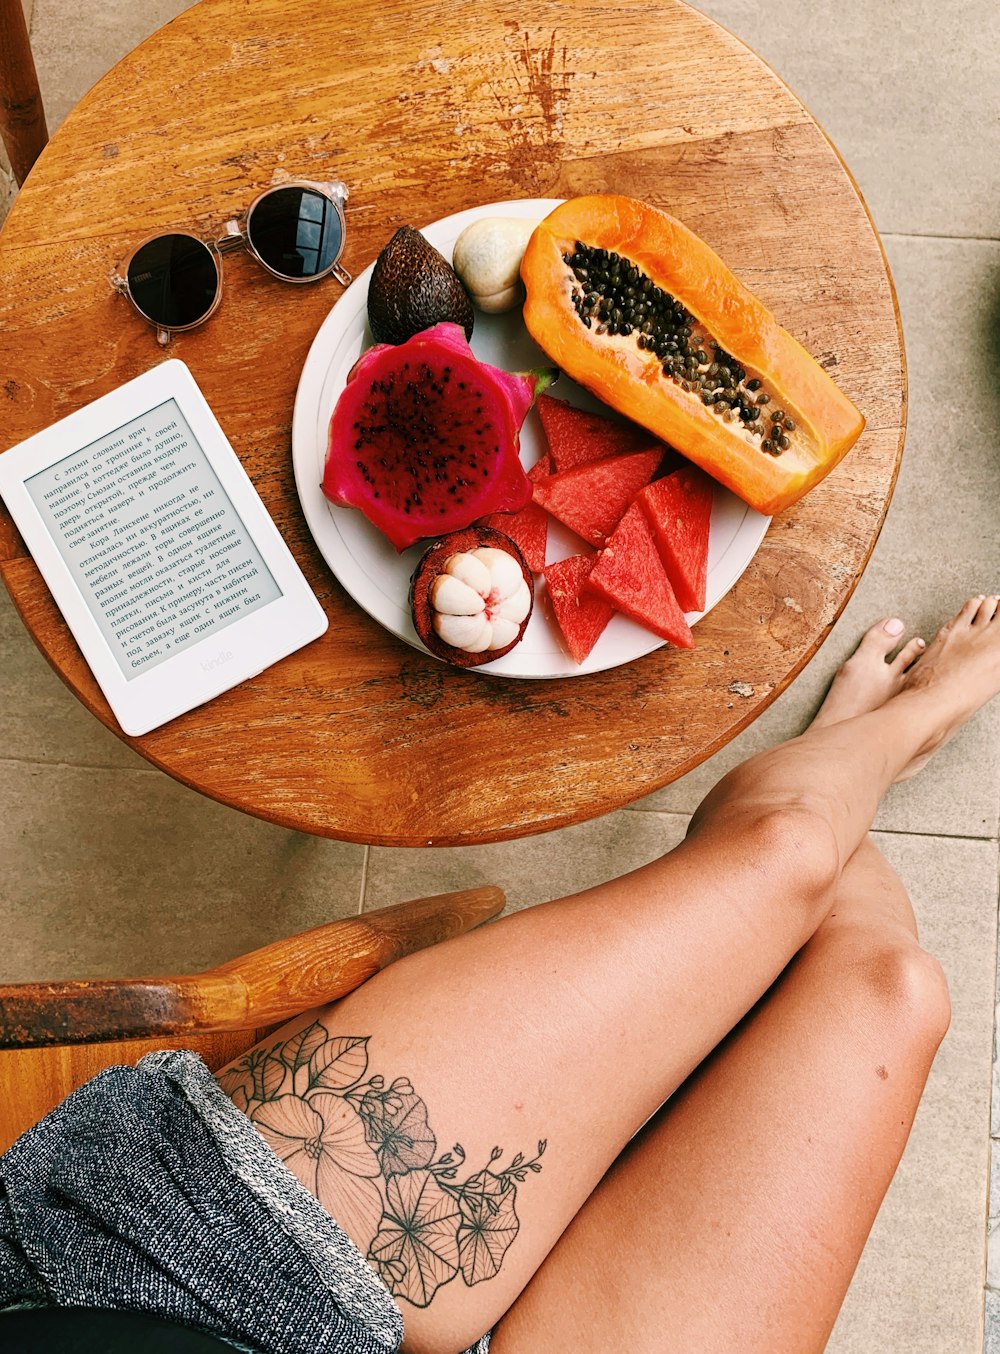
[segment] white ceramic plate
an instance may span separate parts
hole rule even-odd
[[[367,295],[371,266],[358,277],[338,301],[314,338],[299,383],[293,418],[292,447],[296,485],[307,522],[324,559],[351,597],[390,632],[417,648],[424,649],[412,625],[408,602],[409,579],[428,542],[399,554],[358,510],[333,506],[321,491],[329,421],[350,369],[373,340],[367,325]],[[580,675],[619,666],[662,646],[664,641],[623,616],[615,615],[583,665],[576,664],[562,648],[541,580],[536,578],[535,609],[522,641],[504,657],[469,670],[495,676],[538,679]],[[693,625],[733,587],[757,551],[770,522],[725,489],[716,486],[710,530],[706,612],[687,615]],[[519,310],[494,317],[477,311],[471,347],[479,359],[512,371],[550,365],[524,329]],[[516,200],[472,208],[420,228],[423,234],[450,262],[455,239],[466,226],[483,216],[502,215],[541,220],[559,200]],[[521,459],[529,469],[547,447],[536,410],[530,412],[521,431]],[[550,518],[547,557],[548,562],[582,551],[580,540]],[[551,393],[582,408],[600,413],[602,407],[584,390],[561,374]]]

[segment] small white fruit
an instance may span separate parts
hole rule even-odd
[[[494,615],[492,622],[492,635],[488,648],[493,649],[500,649],[512,643],[516,637],[519,629],[519,624],[505,618],[501,615]]]
[[[523,296],[519,274],[521,262],[528,240],[537,225],[537,221],[504,217],[490,217],[476,221],[462,231],[455,244],[453,252],[453,266],[476,306],[488,313],[500,313],[513,309]]]

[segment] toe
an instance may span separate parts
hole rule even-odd
[[[997,611],[998,605],[1000,605],[1000,598],[996,595],[987,595],[980,602],[975,615],[975,621],[977,624],[982,623],[987,623],[992,620]]]
[[[894,672],[901,674],[907,670],[922,654],[925,650],[926,644],[922,638],[917,637],[907,642],[896,656],[892,659],[891,666]]]
[[[905,627],[903,621],[894,617],[878,622],[865,633],[856,652],[860,654],[867,654],[872,657],[878,656],[885,660],[899,642]]]
[[[984,595],[980,594],[969,599],[963,606],[958,614],[950,624],[962,623],[971,624],[974,622],[980,606],[985,600]]]

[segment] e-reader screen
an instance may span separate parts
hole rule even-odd
[[[25,487],[126,680],[134,678],[283,595],[176,401],[172,397],[25,480]]]

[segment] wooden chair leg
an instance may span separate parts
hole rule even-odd
[[[267,1028],[246,1031],[56,1047],[0,1051],[0,1155],[22,1134],[38,1122],[79,1086],[110,1066],[133,1066],[147,1053],[165,1048],[190,1049],[198,1053],[213,1072],[235,1059],[267,1035]]]
[[[0,132],[17,184],[22,183],[48,140],[46,121],[21,0],[0,0]]]

